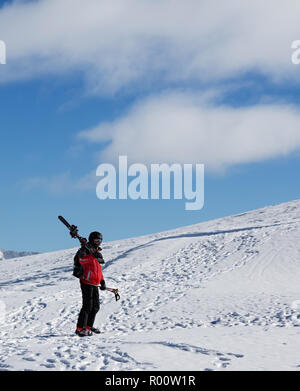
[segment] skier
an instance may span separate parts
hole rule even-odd
[[[101,264],[104,264],[103,255],[102,257],[100,245],[102,242],[102,234],[98,232],[92,232],[89,236],[88,244],[82,243],[82,247],[79,249],[74,258],[74,264],[73,275],[80,278],[80,283],[82,294],[82,307],[78,317],[77,327],[75,333],[81,337],[86,336],[90,336],[94,333],[100,334],[99,329],[93,327],[94,323],[95,317],[100,308],[99,299],[99,292],[98,288],[100,287],[100,290],[105,290],[106,286],[102,271]]]

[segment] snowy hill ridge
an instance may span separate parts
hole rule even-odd
[[[77,248],[30,256],[20,259],[3,260],[0,264],[0,284],[2,309],[7,308],[1,330],[0,369],[7,370],[232,370],[299,370],[300,320],[298,309],[300,305],[300,200],[286,203],[160,233],[106,243],[103,246],[103,255],[106,261],[103,271],[107,285],[119,288],[121,300],[116,302],[111,292],[101,292],[101,308],[95,323],[102,330],[102,334],[80,339],[73,334],[81,305],[81,294],[77,279],[72,276],[73,257]]]
[[[38,254],[38,252],[21,251],[17,251],[0,249],[0,261],[4,259],[8,259],[20,257],[25,257],[25,256]]]

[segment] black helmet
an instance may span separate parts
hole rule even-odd
[[[101,233],[97,232],[92,232],[91,234],[90,232],[89,239],[89,243],[93,246],[99,246],[101,243],[103,239],[103,237]]]

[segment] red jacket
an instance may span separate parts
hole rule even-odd
[[[101,281],[105,280],[104,279],[102,272],[102,268],[98,261],[97,260],[92,254],[88,254],[79,259],[79,261],[81,265],[83,270],[83,274],[81,278],[80,279],[83,283],[93,285],[99,286]]]
[[[81,267],[80,274],[80,278],[81,282],[86,284],[98,286],[100,285],[101,281],[105,281],[102,272],[102,267],[96,257],[91,253],[86,249],[88,248],[82,247],[77,253],[74,259],[74,263],[75,265],[79,263]]]

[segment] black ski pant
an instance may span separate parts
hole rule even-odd
[[[77,328],[85,328],[86,326],[93,327],[95,317],[100,308],[99,297],[99,288],[96,286],[85,284],[81,282],[80,283],[82,294],[82,307],[78,317]]]

